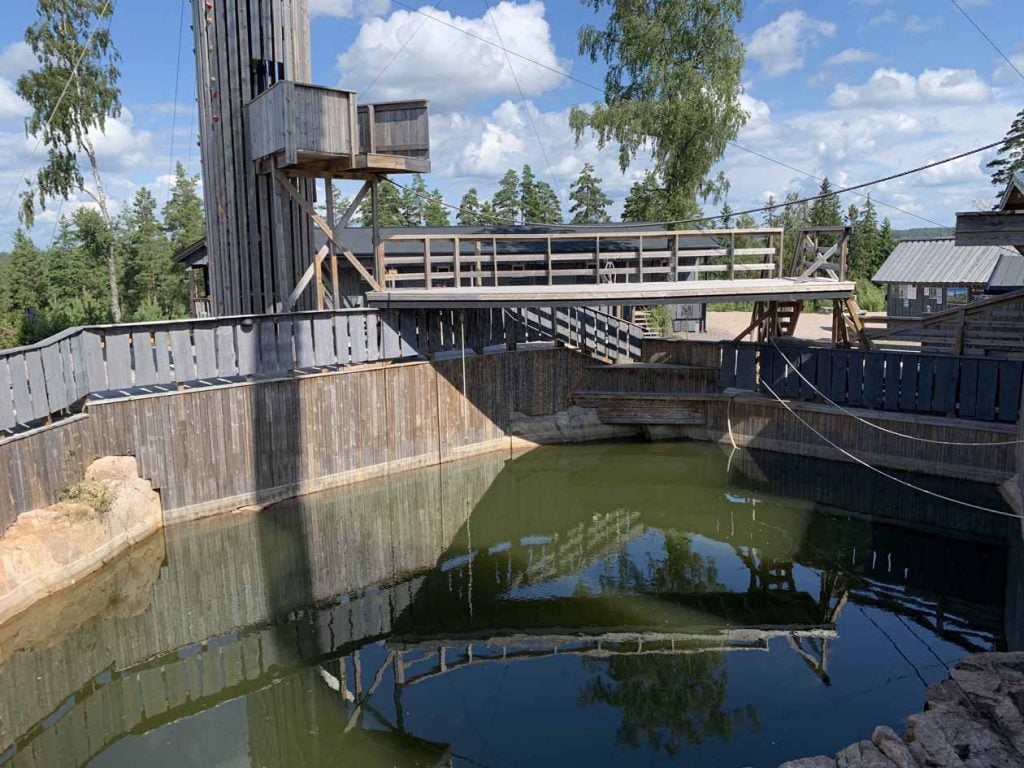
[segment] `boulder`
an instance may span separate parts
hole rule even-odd
[[[836,761],[837,768],[894,768],[895,764],[878,749],[872,741],[862,740],[842,750],[837,754]]]
[[[883,754],[898,768],[919,768],[907,744],[888,726],[878,726],[873,733],[872,741],[879,750]]]

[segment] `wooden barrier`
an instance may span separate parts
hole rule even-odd
[[[931,355],[913,353],[881,352],[766,344],[724,343],[720,382],[722,389],[733,388],[769,393],[769,389],[785,399],[819,400],[819,391],[838,404],[877,410],[951,416],[982,421],[1017,422],[1020,407],[1024,362],[989,358]]]

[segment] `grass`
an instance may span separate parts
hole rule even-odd
[[[113,503],[115,494],[112,488],[105,484],[85,483],[77,483],[62,489],[58,501],[79,503],[89,506],[104,515],[109,512]]]

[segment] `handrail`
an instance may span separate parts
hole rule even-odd
[[[594,356],[612,362],[640,360],[644,335],[641,326],[591,307],[510,308],[505,312],[517,323],[516,341],[552,340],[573,346]]]

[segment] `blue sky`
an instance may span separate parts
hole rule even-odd
[[[1001,138],[1024,101],[1024,83],[947,0],[752,0],[739,30],[747,46],[743,102],[751,116],[737,143],[816,176],[828,175],[839,184],[856,184]],[[361,90],[379,76],[372,90],[362,94],[367,102],[405,96],[431,99],[434,170],[427,182],[455,203],[469,186],[491,195],[504,169],[530,163],[540,177],[553,181],[563,196],[584,162],[594,162],[618,210],[631,183],[645,171],[642,158],[623,175],[613,149],[598,152],[592,138],[575,145],[565,123],[569,108],[599,96],[594,90],[513,56],[513,65],[527,98],[524,106],[501,51],[386,0],[311,0],[314,81]],[[185,24],[176,109],[174,65],[179,51],[179,0],[119,0],[112,31],[122,55],[124,113],[97,142],[111,195],[119,206],[141,185],[149,185],[162,202],[172,156],[200,172],[193,102],[195,87],[188,17]],[[492,2],[493,13],[506,46],[600,86],[604,68],[577,56],[576,33],[580,24],[598,17],[576,0]],[[16,204],[5,205],[26,167],[30,177],[40,156],[22,130],[25,107],[14,95],[11,84],[33,62],[20,42],[23,28],[35,17],[34,1],[8,0],[0,33],[0,248],[7,244],[16,224]],[[952,224],[955,212],[990,203],[994,193],[983,166],[991,152],[875,188],[872,195],[900,227]],[[755,207],[768,195],[816,189],[817,180],[731,147],[720,164],[733,183],[728,203],[735,209]],[[959,0],[984,31],[1024,70],[1024,4],[1016,0]],[[451,0],[413,7],[491,40],[495,38],[484,0]],[[57,209],[42,214],[32,235],[45,246],[52,234]],[[540,137],[539,143],[526,117],[529,108]],[[405,47],[381,75],[382,69],[404,43]]]

